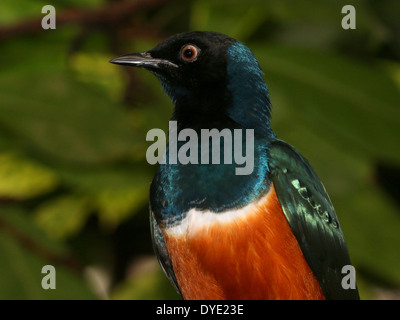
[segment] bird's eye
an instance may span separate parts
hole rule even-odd
[[[181,57],[184,61],[191,62],[195,61],[197,59],[200,49],[193,45],[187,44],[189,45],[185,45],[181,50]]]

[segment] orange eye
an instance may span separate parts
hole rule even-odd
[[[181,58],[186,61],[189,62],[195,61],[197,58],[200,50],[196,47],[196,46],[188,44],[190,45],[185,45],[181,50]]]

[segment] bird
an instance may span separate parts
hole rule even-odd
[[[237,174],[235,163],[169,163],[168,158],[171,142],[166,145],[165,163],[159,165],[150,187],[149,205],[151,233],[154,250],[164,272],[177,292],[186,300],[359,300],[358,287],[344,288],[342,268],[351,264],[346,242],[333,205],[319,177],[308,161],[292,146],[277,137],[270,126],[272,104],[263,72],[253,52],[242,42],[224,34],[212,31],[191,31],[172,35],[150,50],[116,57],[109,62],[116,64],[143,68],[151,72],[160,80],[162,88],[172,101],[174,108],[171,120],[176,122],[178,134],[188,128],[200,135],[203,130],[252,130],[254,167],[250,174]],[[221,145],[219,151],[224,152]]]

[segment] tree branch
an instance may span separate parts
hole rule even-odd
[[[70,255],[65,254],[61,255],[53,252],[30,237],[25,234],[20,230],[12,224],[5,219],[0,216],[0,230],[9,236],[21,246],[53,264],[57,264],[65,266],[71,270],[75,272],[81,272],[82,266],[75,258]]]
[[[108,26],[117,24],[130,18],[139,11],[137,10],[150,9],[175,0],[125,0],[123,1],[113,2],[99,9],[88,10],[74,9],[67,10],[57,13],[56,17],[57,27],[63,25],[71,23],[78,23],[94,25],[101,25]],[[43,17],[39,17],[24,21],[11,26],[0,27],[0,40],[2,40],[17,36],[35,33],[43,31],[41,23]]]

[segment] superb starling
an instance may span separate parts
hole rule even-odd
[[[200,136],[203,130],[250,130],[253,134],[253,168],[249,174],[237,174],[237,165],[232,160],[217,164],[211,162],[171,163],[169,157],[170,141],[165,152],[165,163],[160,164],[150,187],[150,221],[154,248],[165,274],[184,299],[360,299],[356,286],[344,286],[342,268],[351,264],[343,233],[333,206],[320,179],[308,162],[296,149],[276,137],[270,126],[271,101],[262,71],[253,53],[242,43],[228,36],[214,32],[189,32],[172,36],[149,51],[126,55],[113,59],[112,63],[144,68],[156,75],[175,106],[171,121],[176,121],[178,134],[189,128]],[[211,153],[218,151],[223,155],[227,153],[222,143],[207,150]],[[244,147],[249,141],[232,145]],[[199,147],[203,142],[198,141],[198,152],[205,152]],[[177,149],[185,141],[178,141]]]

